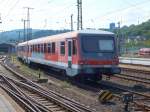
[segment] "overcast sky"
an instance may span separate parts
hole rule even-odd
[[[26,19],[27,11],[27,9],[22,8],[24,7],[30,7],[35,9],[30,10],[31,22],[31,27],[35,29],[70,29],[70,15],[73,14],[74,24],[74,29],[76,29],[77,15],[77,0],[0,0],[0,11],[2,18],[2,24],[0,24],[0,30],[6,31],[14,29],[18,29],[23,28],[23,24],[22,19]],[[119,21],[121,22],[121,26],[141,23],[149,19],[150,19],[150,0],[82,0],[83,4],[83,28],[107,28],[109,27],[109,23],[113,22],[117,23]]]

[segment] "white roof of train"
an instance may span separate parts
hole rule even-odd
[[[74,32],[81,34],[79,33],[84,34],[107,34],[105,35],[109,34],[107,35],[113,35],[114,33],[106,31],[100,30],[78,30],[80,31],[76,31]]]
[[[74,35],[81,34],[94,34],[109,35],[114,35],[114,33],[106,31],[100,30],[77,30],[79,31],[68,32],[60,34],[57,34],[57,38],[56,35],[47,36],[36,39],[30,40],[29,39],[28,44],[33,43],[33,44],[36,43],[41,43],[45,41],[45,43],[48,39],[52,39],[53,37],[57,39],[60,39],[61,36],[62,38],[65,37],[65,38],[68,37],[68,38]],[[20,43],[17,45],[22,45],[27,44],[27,40],[26,42]]]

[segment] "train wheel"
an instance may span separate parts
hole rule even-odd
[[[88,79],[85,74],[81,74],[79,77],[79,81],[82,83],[86,83],[87,79]]]
[[[96,82],[97,82],[101,80],[102,80],[102,75],[98,75],[100,74],[96,75],[98,74],[95,75],[93,80]]]
[[[65,70],[61,70],[61,73],[64,81],[65,80],[67,79],[66,71]]]

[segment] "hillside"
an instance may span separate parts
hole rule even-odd
[[[122,34],[122,35],[127,36],[143,36],[147,38],[148,39],[150,39],[150,20],[147,21],[142,23],[143,24],[135,25],[130,25],[129,27],[127,26],[123,26],[120,30]],[[117,30],[114,30],[115,33],[117,33]]]
[[[14,42],[19,41],[17,40],[23,41],[24,38],[23,29],[20,29],[16,30],[8,31],[0,33],[0,43],[7,42]],[[69,30],[44,30],[36,29],[32,29],[32,35],[31,39],[33,39],[45,36],[53,35],[66,32],[71,31]],[[21,32],[20,35],[20,40],[19,37],[19,32],[18,34],[19,30]]]

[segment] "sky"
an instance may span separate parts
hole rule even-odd
[[[2,24],[0,24],[0,31],[7,31],[15,29],[23,29],[23,22],[27,17],[27,11],[26,7],[34,8],[30,10],[31,28],[36,29],[55,29],[59,30],[66,29],[70,29],[70,17],[73,13],[74,29],[75,31],[77,28],[77,0],[0,0],[0,11]],[[83,28],[96,28],[94,29],[103,28],[109,28],[109,24],[112,22],[116,23],[120,22],[122,26],[126,25],[128,26],[132,24],[139,24],[150,19],[150,0],[82,0],[83,4],[82,3],[83,11]]]

